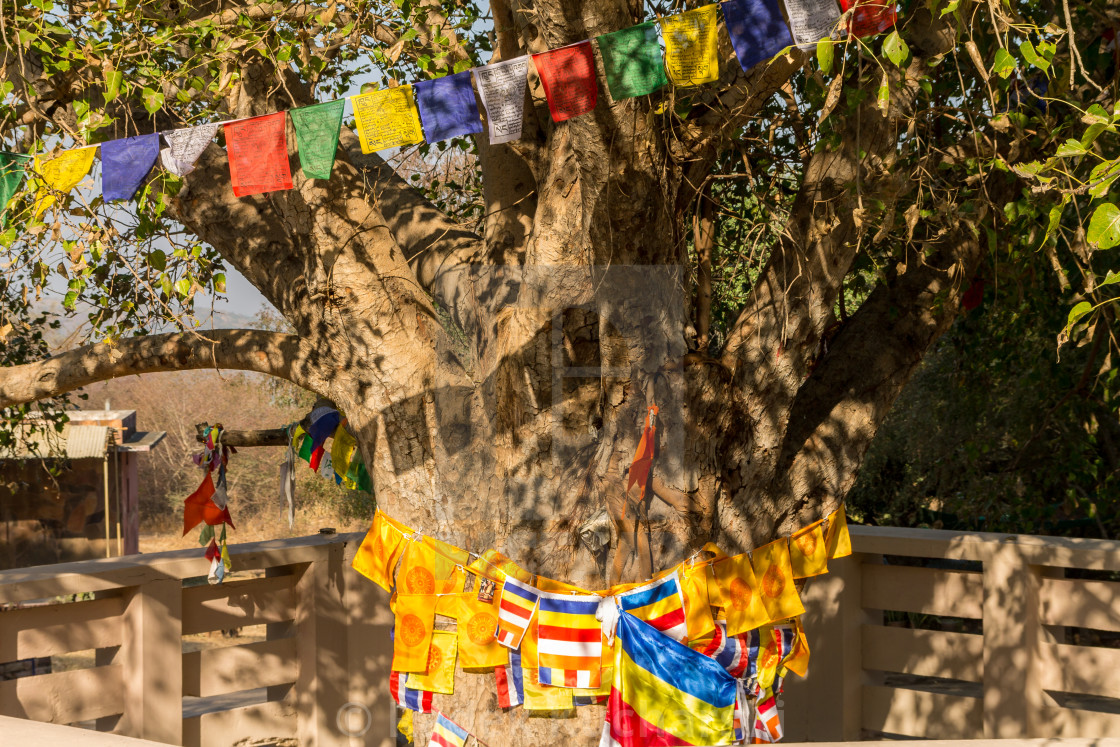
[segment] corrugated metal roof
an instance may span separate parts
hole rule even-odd
[[[55,431],[53,427],[24,427],[22,436],[11,452],[0,453],[0,459],[65,458],[73,459],[92,458],[104,458],[108,452],[109,434],[112,429],[108,426],[77,425],[68,423],[63,426],[61,433]]]

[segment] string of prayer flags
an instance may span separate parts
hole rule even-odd
[[[775,0],[726,0],[722,5],[725,24],[739,63],[744,71],[748,72],[757,64],[773,57],[784,48],[793,44],[793,39]]]
[[[894,0],[840,0],[842,12],[853,11],[849,21],[847,30],[849,34],[861,38],[878,34],[883,32],[895,25],[897,18],[896,4]]]
[[[428,747],[465,747],[467,740],[470,735],[467,731],[440,712],[437,717]]]
[[[407,537],[413,534],[412,530],[390,518],[379,509],[377,509],[370,529],[355,554],[352,564],[353,568],[386,591],[391,591],[393,573],[406,547]]]
[[[208,123],[193,127],[162,132],[162,136],[168,147],[161,150],[160,155],[161,166],[171,173],[180,176],[185,176],[192,172],[198,159],[213,140],[217,133],[219,123]]]
[[[823,521],[819,521],[799,531],[790,537],[790,552],[794,579],[806,578],[827,573],[828,552],[822,526]]]
[[[614,677],[606,711],[600,747],[643,747],[650,744],[695,745],[728,744],[734,739],[733,715],[737,689],[735,680],[717,661],[668,638],[628,613],[622,612],[619,617],[617,633],[619,641],[614,667]]]
[[[711,4],[677,15],[665,17],[660,20],[665,47],[665,65],[670,80],[677,86],[693,86],[718,80],[718,37],[717,4]]]
[[[527,81],[528,55],[474,69],[474,74],[479,86],[479,94],[486,112],[490,144],[500,144],[520,139],[523,126],[523,112]]]
[[[280,112],[225,124],[224,129],[232,183],[235,196],[242,197],[282,190],[291,189],[293,185],[290,170],[286,139],[286,113]]]
[[[673,639],[683,643],[688,639],[684,601],[680,586],[679,575],[675,572],[666,577],[619,595],[617,599],[622,610],[628,612]]]
[[[345,99],[340,99],[290,110],[295,131],[301,167],[304,177],[310,179],[329,179],[333,169],[345,107]]]
[[[600,686],[601,668],[602,635],[600,622],[595,618],[601,599],[593,595],[571,595],[542,592],[539,598],[538,625],[538,677],[541,685],[568,688],[596,688]]]
[[[407,84],[382,90],[371,91],[351,98],[362,152],[367,154],[422,142],[423,134],[413,92],[413,86]]]
[[[433,143],[459,136],[482,132],[482,122],[471,81],[470,70],[434,79],[415,83],[413,87],[420,115],[425,142]]]
[[[765,606],[759,590],[759,586],[749,553],[743,553],[714,564],[713,569],[721,594],[727,622],[727,631],[731,636],[760,627],[775,618]]]
[[[390,692],[395,702],[404,709],[421,713],[432,713],[433,692],[413,689],[407,686],[407,679],[410,675],[392,670],[390,677]]]
[[[453,694],[457,652],[457,636],[454,631],[433,631],[425,672],[413,672],[408,675],[407,686],[414,689],[432,692],[439,694]]]
[[[519,647],[539,602],[540,593],[532,587],[513,578],[505,578],[502,588],[496,637],[501,645],[514,649]]]
[[[26,176],[26,164],[32,160],[31,156],[0,151],[0,228],[6,224],[6,210],[9,203],[20,188]]]
[[[786,6],[790,30],[795,43],[801,48],[805,49],[813,47],[820,40],[831,36],[836,27],[840,17],[840,12],[835,0],[786,0]]]
[[[587,113],[595,108],[597,100],[597,86],[592,45],[589,40],[531,56],[542,83],[553,122],[560,122]]]
[[[431,595],[407,595],[397,594],[394,611],[395,617],[393,638],[394,650],[391,670],[408,673],[427,671],[429,649],[432,643],[436,598]]]
[[[834,559],[845,557],[853,554],[846,519],[846,511],[844,505],[842,505],[826,519],[827,523],[826,542],[828,559]]]
[[[652,20],[629,28],[599,36],[596,40],[601,55],[610,96],[615,101],[649,94],[668,84],[655,25]]]
[[[523,670],[521,663],[521,653],[516,650],[510,650],[508,664],[495,668],[495,676],[499,708],[510,708],[524,704]]]
[[[34,167],[43,185],[37,194],[34,212],[36,218],[42,215],[45,210],[56,202],[56,196],[50,192],[67,193],[76,187],[89,172],[92,166],[98,146],[89,146],[81,148],[67,150],[52,158],[45,155],[36,156]]]
[[[753,568],[756,576],[763,605],[772,621],[780,620],[796,616],[804,613],[804,608],[793,580],[788,542],[784,538],[754,550],[752,557]]]
[[[155,133],[105,142],[101,146],[102,176],[102,193],[104,201],[131,199],[154,165],[159,155],[159,134]]]

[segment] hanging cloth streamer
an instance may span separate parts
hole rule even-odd
[[[35,169],[44,185],[37,194],[34,212],[36,218],[40,217],[57,199],[49,190],[66,193],[74,189],[91,170],[98,146],[89,146],[62,152],[57,157],[37,156],[35,160]]]
[[[557,123],[594,110],[597,100],[597,86],[593,53],[590,40],[531,56],[542,83],[552,119]]]
[[[626,490],[628,491],[636,484],[640,486],[640,496],[644,495],[656,449],[656,417],[659,411],[656,405],[652,405],[648,408],[642,435],[629,471],[627,486]]]
[[[602,59],[609,92],[614,101],[650,94],[668,83],[655,23],[651,21],[619,31],[602,35],[596,39]]]
[[[789,18],[789,26],[795,43],[802,49],[809,49],[822,39],[830,37],[837,26],[840,16],[840,12],[835,0],[786,0],[786,8]]]
[[[718,80],[719,74],[718,65],[717,4],[711,4],[680,14],[659,19],[665,44],[665,65],[670,80],[677,86],[693,86]]]
[[[162,136],[168,147],[160,150],[160,163],[167,171],[178,176],[185,176],[192,172],[198,159],[215,137],[220,123],[210,123],[188,128],[162,132]]]
[[[425,139],[429,144],[460,136],[482,132],[482,122],[471,81],[470,70],[414,84],[415,93]]]
[[[522,130],[525,94],[527,83],[528,55],[478,68],[473,72],[479,85],[479,93],[486,111],[490,144],[499,144],[520,139]]]

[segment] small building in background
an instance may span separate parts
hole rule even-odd
[[[69,411],[69,422],[57,433],[52,426],[25,428],[13,451],[0,455],[0,569],[13,568],[138,553],[139,511],[138,459],[161,441],[165,433],[136,431],[136,410],[103,410]]]

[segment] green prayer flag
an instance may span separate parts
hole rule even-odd
[[[373,486],[371,478],[363,463],[359,461],[358,464],[358,471],[356,480],[355,480],[358,490],[371,494],[373,493]]]
[[[313,439],[308,435],[304,435],[302,442],[300,444],[298,452],[299,457],[305,461],[310,462],[312,451]]]
[[[4,152],[0,152],[0,228],[6,224],[6,211],[7,205],[20,188],[26,175],[25,165],[32,158],[26,155]]]
[[[610,94],[614,101],[649,94],[665,85],[667,80],[654,22],[651,21],[601,36],[597,38]]]
[[[345,105],[345,99],[342,99],[290,110],[295,129],[301,167],[305,177],[317,179],[329,179],[333,167]]]

